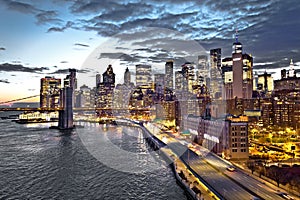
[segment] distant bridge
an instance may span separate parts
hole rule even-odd
[[[20,101],[32,98],[40,96],[39,94],[37,95],[36,95],[20,98],[11,100],[0,102],[0,106],[2,104],[7,104],[8,103]]]
[[[154,110],[153,108],[96,108],[83,107],[79,108],[73,108],[74,111],[115,111],[144,111],[142,112]],[[53,108],[40,108],[22,107],[14,107],[16,108],[10,107],[6,107],[8,108],[0,108],[0,111],[57,111],[64,110],[64,108],[63,107]]]

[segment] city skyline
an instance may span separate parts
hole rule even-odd
[[[133,70],[134,64],[144,64],[149,61],[155,63],[160,61],[162,65],[173,55],[168,51],[157,51],[162,50],[161,46],[155,47],[149,44],[159,37],[147,34],[137,35],[148,27],[159,27],[169,30],[160,35],[160,41],[175,33],[182,34],[179,41],[186,40],[193,41],[207,51],[214,48],[222,48],[222,57],[230,55],[234,32],[237,28],[246,53],[251,53],[254,58],[254,70],[268,70],[281,67],[287,67],[293,58],[296,69],[299,59],[298,18],[296,10],[300,8],[296,1],[283,2],[279,1],[253,1],[248,4],[238,5],[234,0],[230,3],[222,2],[217,3],[208,0],[203,3],[189,1],[184,4],[180,1],[172,2],[163,2],[151,1],[145,4],[138,1],[132,2],[101,2],[93,1],[86,3],[55,0],[48,2],[18,1],[0,1],[1,7],[1,33],[2,37],[0,41],[0,67],[1,101],[37,94],[39,86],[37,82],[43,77],[50,75],[61,79],[70,67],[79,69],[79,76],[84,76],[89,72],[95,76],[98,67],[106,69],[107,63],[93,68],[85,66],[86,60],[94,49],[113,36],[117,35],[120,39],[129,44],[136,43],[136,38],[130,38],[128,32],[134,32],[133,36],[139,36],[139,48],[131,49],[126,52],[133,57],[123,56],[125,54],[101,54],[106,58],[113,59],[121,57],[121,77],[128,64]],[[126,48],[126,45],[115,46],[119,53],[121,48]],[[179,54],[174,55],[179,58]]]

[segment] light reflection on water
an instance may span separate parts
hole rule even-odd
[[[177,185],[172,173],[168,167],[164,167],[154,173],[145,171],[139,174],[133,174],[117,171],[105,165],[94,158],[86,149],[78,135],[78,131],[87,130],[92,127],[97,130],[97,134],[109,134],[109,138],[112,143],[130,151],[137,151],[145,152],[146,148],[145,144],[138,143],[135,137],[125,137],[122,133],[122,128],[108,128],[111,132],[103,132],[103,127],[96,124],[92,124],[82,129],[78,129],[68,133],[53,129],[48,128],[49,124],[31,124],[29,125],[17,124],[8,120],[0,120],[0,199],[109,199],[182,199],[186,199],[183,190]],[[129,135],[134,134],[130,128],[127,131]],[[148,160],[143,160],[142,154],[140,158],[146,165]]]

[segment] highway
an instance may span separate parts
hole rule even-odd
[[[232,164],[225,160],[210,152],[206,149],[200,146],[194,147],[199,151],[199,155],[190,150],[187,146],[183,145],[188,143],[186,141],[178,139],[172,137],[168,134],[159,132],[161,133],[156,134],[155,136],[166,143],[180,158],[190,166],[191,171],[194,171],[199,178],[203,180],[208,184],[220,195],[225,199],[229,200],[233,199],[246,200],[252,199],[254,196],[263,199],[269,200],[270,199],[285,199],[277,195],[277,191],[269,187],[262,182],[253,178],[242,171],[238,169],[232,172],[225,169],[229,166],[232,166]]]
[[[206,162],[204,158],[197,155],[190,150],[188,150],[181,155],[181,159],[187,163],[194,172],[196,172],[197,176],[200,177],[214,189],[218,193],[225,199],[231,200],[229,199],[250,200],[253,195],[240,186],[236,183],[220,172],[219,172],[213,167]],[[178,142],[176,143],[172,142],[171,144],[169,143],[168,145],[175,153],[180,155],[182,151],[182,144]]]
[[[255,193],[258,196],[264,199],[284,199],[275,193],[277,193],[277,191],[269,187],[262,182],[249,176],[241,170],[237,168],[236,169],[235,171],[231,172],[225,169],[227,168],[227,167],[231,165],[231,164],[214,154],[199,146],[197,149],[200,150],[201,154],[204,155],[206,162],[218,171],[222,173],[229,178],[243,187],[248,189]]]

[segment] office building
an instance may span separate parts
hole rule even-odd
[[[175,91],[183,91],[185,88],[187,91],[187,84],[186,82],[185,84],[186,80],[183,75],[182,71],[176,71],[175,74]],[[186,84],[186,87],[183,86]]]
[[[223,94],[223,98],[228,99],[239,98],[248,99],[252,98],[253,88],[253,58],[251,55],[242,53],[242,44],[238,40],[236,35],[236,40],[233,44],[233,48],[232,57],[224,58],[222,61],[222,75],[224,83],[224,87],[225,89]]]
[[[75,103],[76,107],[88,107],[86,108],[94,107],[93,100],[92,102],[93,97],[92,96],[92,92],[90,88],[88,86],[84,85],[80,87],[80,89],[77,94],[75,99],[76,99]]]
[[[249,155],[248,136],[248,117],[244,116],[236,117],[228,117],[224,120],[208,120],[198,116],[187,115],[184,116],[183,129],[188,130],[192,133],[194,141],[217,154],[227,159],[233,160],[242,159],[248,159]]]
[[[272,92],[274,88],[274,81],[272,76],[266,72],[264,74],[258,75],[257,88],[257,90],[265,92],[265,93]]]
[[[210,93],[213,98],[220,98],[221,96],[222,89],[223,83],[221,73],[221,49],[219,48],[215,49],[211,49],[210,52],[210,87],[209,85]]]
[[[43,108],[56,108],[60,107],[60,95],[61,83],[61,79],[59,79],[52,77],[46,76],[46,77],[41,79],[40,84],[41,82],[40,89],[40,107]]]
[[[131,83],[131,74],[128,68],[129,67],[127,67],[124,74],[124,84],[126,85],[130,85]]]
[[[112,65],[108,65],[107,70],[102,74],[103,80],[103,82],[102,82],[97,85],[96,94],[96,107],[101,108],[111,108],[112,106],[113,100],[113,96],[115,85],[115,74],[113,71]],[[102,114],[111,114],[109,113],[105,113],[103,110]]]
[[[150,65],[146,65],[138,64],[140,65],[136,65],[136,86],[138,86],[152,84],[152,80],[151,67]]]
[[[187,90],[186,89],[191,93],[193,92],[193,86],[195,83],[195,64],[187,62],[186,63],[182,65],[182,69],[183,81],[183,90]]]
[[[168,61],[167,61],[165,65],[165,83],[164,85],[170,89],[173,89],[174,88],[173,84],[174,86],[173,81],[174,83],[173,79],[174,75],[173,74],[173,64],[174,64],[172,60]]]
[[[208,56],[206,55],[199,55],[198,58],[197,68],[196,75],[196,81],[200,86],[205,85],[211,84],[210,83],[209,79],[210,75],[209,71]]]

